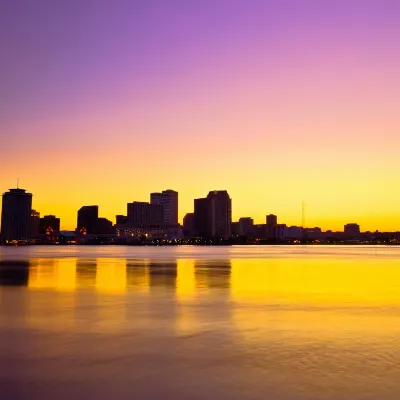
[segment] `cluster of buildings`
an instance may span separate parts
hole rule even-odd
[[[41,243],[128,243],[157,239],[166,240],[190,238],[215,239],[234,242],[244,239],[247,243],[296,241],[343,240],[351,241],[370,240],[386,235],[378,232],[361,232],[358,224],[353,223],[345,225],[343,232],[322,231],[319,227],[309,228],[280,224],[276,215],[268,214],[264,224],[254,224],[252,217],[244,217],[235,222],[232,221],[232,200],[226,190],[210,191],[206,197],[194,199],[194,212],[186,214],[181,225],[178,220],[178,191],[168,190],[150,194],[149,202],[135,201],[127,204],[126,215],[116,215],[116,223],[99,216],[99,205],[89,205],[81,207],[77,214],[77,225],[75,231],[71,232],[60,231],[60,219],[53,215],[40,216],[40,213],[32,209],[32,194],[23,189],[17,188],[3,194],[1,224],[1,242],[6,245],[18,242]]]

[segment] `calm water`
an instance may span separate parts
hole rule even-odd
[[[0,399],[272,399],[400,399],[400,248],[372,247],[238,247],[175,247],[145,248],[123,247],[50,247],[0,248]]]

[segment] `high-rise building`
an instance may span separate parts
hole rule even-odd
[[[98,216],[98,205],[93,205],[91,206],[82,206],[78,212],[77,225],[77,230],[80,231],[85,230],[87,234],[91,234],[96,233],[96,229]]]
[[[194,221],[195,229],[199,236],[207,236],[223,238],[229,238],[231,235],[231,200],[227,191],[210,191],[207,198],[197,199],[194,200]]]
[[[127,211],[128,223],[132,226],[140,227],[154,225],[163,225],[164,221],[163,206],[159,204],[152,204],[145,202],[135,202],[127,204]]]
[[[232,217],[231,198],[226,190],[220,191],[210,191],[207,197],[209,203],[210,227],[211,237],[230,238],[230,232]]]
[[[39,238],[40,224],[40,213],[35,210],[31,210],[30,226],[29,231],[29,235],[30,239],[35,239]]]
[[[54,232],[59,232],[60,230],[60,219],[53,215],[48,215],[41,218],[40,219],[40,225],[39,229],[41,234],[48,234]]]
[[[207,198],[201,198],[197,199],[194,199],[194,215],[193,219],[195,234],[202,237],[206,236],[210,236],[211,234],[209,227],[209,203]]]
[[[11,189],[7,192],[3,194],[2,206],[1,230],[3,243],[16,240],[29,240],[31,223],[32,199],[32,193],[26,193],[26,190],[17,188],[18,189]]]
[[[254,236],[254,221],[252,218],[248,217],[244,217],[239,219],[239,235],[241,236],[245,236],[249,237],[250,236]]]
[[[270,226],[277,225],[278,221],[277,223],[277,216],[272,214],[270,214],[266,216],[266,224]]]
[[[161,192],[162,193],[151,193],[150,198],[150,204],[157,204],[163,206],[163,223],[166,225],[178,225],[178,192],[169,189]]]

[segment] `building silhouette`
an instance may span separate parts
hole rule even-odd
[[[277,216],[273,214],[270,214],[266,216],[266,224],[270,226],[276,225],[278,224],[277,220]]]
[[[344,226],[344,232],[345,236],[351,237],[354,238],[358,237],[360,234],[360,227],[358,224],[354,223],[349,223]]]
[[[137,227],[141,227],[153,225],[163,225],[164,217],[163,210],[163,206],[159,204],[152,204],[145,202],[135,202],[127,204],[127,212],[128,222],[130,226]]]
[[[231,200],[227,191],[223,190],[221,191],[210,191],[206,198],[196,199],[194,201],[194,225],[197,235],[204,237],[206,236],[222,238],[229,238],[231,235],[231,225],[232,221],[231,208]]]
[[[60,219],[53,215],[46,215],[48,216],[43,216],[40,220],[39,230],[41,234],[49,234],[53,232],[59,232],[60,230]]]
[[[194,199],[194,214],[193,219],[195,235],[202,237],[209,236],[210,232],[208,220],[209,220],[209,203],[207,198],[201,198],[197,199]]]
[[[244,217],[240,218],[238,223],[239,225],[239,235],[242,236],[251,237],[249,236],[254,236],[254,221],[252,218],[248,217]]]
[[[30,237],[32,202],[32,194],[25,191],[27,190],[16,188],[18,189],[11,189],[7,192],[3,194],[2,205],[1,230],[2,236],[2,242],[6,243],[10,241],[21,240],[28,240]]]
[[[191,237],[195,235],[194,220],[194,213],[188,213],[184,216],[183,221],[183,230],[184,236],[189,237]]]
[[[213,191],[209,192],[207,198],[209,202],[209,207],[210,219],[209,219],[211,235],[213,237],[228,238],[230,237],[230,233],[232,218],[232,210],[231,199],[226,189],[221,191]]]
[[[88,234],[96,233],[96,227],[98,216],[99,207],[96,205],[89,206],[84,206],[80,208],[78,212],[77,223],[77,231],[84,231]]]
[[[163,223],[166,225],[178,225],[178,192],[169,189],[161,192],[162,193],[151,193],[150,198],[150,204],[159,205],[163,206]]]
[[[35,210],[31,210],[30,226],[29,231],[29,235],[30,239],[35,239],[39,238],[40,230],[40,213]]]
[[[128,217],[124,215],[116,215],[116,224],[124,224],[128,223]]]

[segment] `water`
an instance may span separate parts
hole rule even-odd
[[[400,247],[250,247],[60,247],[0,248],[0,399],[134,399],[190,399],[400,399]]]

